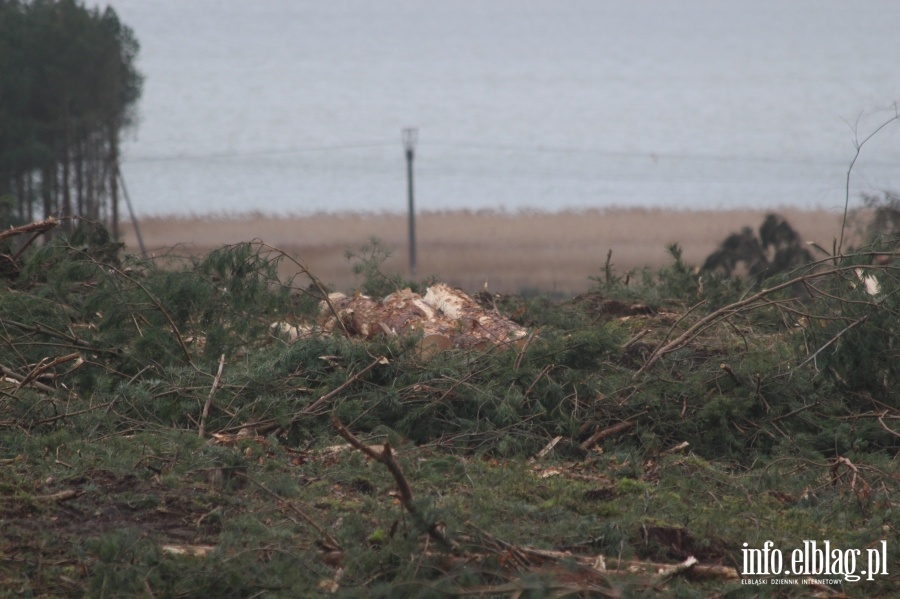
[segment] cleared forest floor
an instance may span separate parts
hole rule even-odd
[[[551,598],[618,597],[895,597],[900,580],[900,370],[896,344],[900,332],[900,246],[896,240],[852,251],[757,282],[698,275],[674,249],[660,268],[633,276],[598,261],[596,276],[573,298],[474,292],[462,311],[451,299],[424,306],[427,283],[397,278],[376,253],[354,258],[361,295],[325,300],[319,275],[310,269],[294,279],[280,275],[292,257],[260,243],[238,243],[186,262],[128,257],[100,231],[84,226],[71,237],[5,256],[0,295],[0,597],[441,597]],[[434,318],[446,343],[429,345],[422,329],[403,329],[415,318]],[[511,337],[490,337],[489,330],[514,331]],[[392,303],[377,298],[400,288]],[[388,303],[407,311],[385,314]]]

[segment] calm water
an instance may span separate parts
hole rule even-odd
[[[405,165],[400,133],[403,127],[417,127],[416,186],[418,209],[559,209],[618,206],[713,208],[784,205],[835,208],[843,205],[845,172],[854,154],[854,136],[863,137],[894,114],[894,102],[900,99],[900,3],[895,0],[641,0],[451,0],[111,0],[111,4],[143,44],[139,65],[146,77],[139,127],[127,137],[123,169],[132,199],[141,214],[233,212],[404,211],[406,199]],[[863,191],[900,188],[900,123],[888,127],[864,147],[852,181],[851,198]]]

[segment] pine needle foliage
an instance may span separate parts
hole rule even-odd
[[[408,288],[415,292],[421,291],[419,285],[416,281],[408,280],[396,273],[386,272],[384,263],[391,257],[391,251],[378,239],[373,237],[368,242],[357,249],[346,249],[345,254],[347,260],[352,262],[352,272],[361,279],[359,289],[361,293],[376,298],[382,298],[396,291]]]

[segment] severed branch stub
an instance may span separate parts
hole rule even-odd
[[[698,564],[698,560],[694,556],[690,556],[683,562],[674,566],[667,568],[658,574],[653,583],[657,585],[667,582],[676,576],[683,574],[690,570]]]
[[[0,241],[14,236],[31,233],[42,233],[58,226],[59,222],[57,219],[51,216],[43,221],[39,221],[16,227],[12,227],[4,231],[0,232]]]
[[[202,410],[198,434],[201,439],[205,436],[206,428],[206,423],[210,407],[215,393],[220,383],[221,378],[225,362],[225,354],[223,353],[220,357],[218,365],[218,369],[206,400]]]
[[[55,358],[51,361],[43,360],[27,375],[19,381],[17,389],[13,392],[14,395],[22,388],[34,382],[47,371],[61,364],[76,360],[75,368],[80,367],[84,361],[78,352]]]
[[[377,462],[384,464],[394,479],[400,495],[401,504],[414,517],[419,516],[413,501],[412,490],[399,465],[395,460],[393,451],[389,443],[385,443],[381,452],[375,450],[361,441],[343,425],[335,413],[332,413],[332,424],[336,431],[354,448],[360,451],[368,457]],[[455,549],[459,546],[453,541],[446,538],[442,532],[438,523],[433,523],[428,526],[427,531],[430,537],[446,547]]]
[[[18,261],[26,249],[42,234],[58,225],[59,221],[55,218],[51,216],[43,221],[39,221],[16,227],[12,227],[6,230],[0,232],[0,241],[20,235],[32,234],[25,242],[20,244],[18,250],[11,254],[0,254],[0,276],[8,278],[15,278],[21,271],[21,266]]]
[[[836,486],[842,481],[843,475],[840,471],[842,465],[850,472],[849,483],[849,487],[856,495],[860,501],[864,501],[869,498],[871,491],[869,484],[865,481],[859,473],[858,467],[848,459],[842,456],[837,456],[832,462],[830,469],[832,486]]]
[[[635,420],[630,420],[621,422],[605,429],[599,430],[594,433],[590,437],[580,444],[580,447],[585,450],[588,450],[600,440],[609,436],[615,435],[631,429],[635,426]]]

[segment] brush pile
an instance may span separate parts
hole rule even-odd
[[[396,336],[421,335],[421,347],[431,349],[485,349],[493,345],[508,344],[523,340],[527,335],[526,329],[499,314],[484,309],[462,291],[443,284],[433,284],[423,296],[413,292],[408,288],[392,293],[379,302],[365,295],[357,294],[349,297],[341,293],[330,294],[327,302],[323,301],[320,307],[322,329],[326,332],[333,332],[337,329],[353,337],[370,340],[379,335]]]

